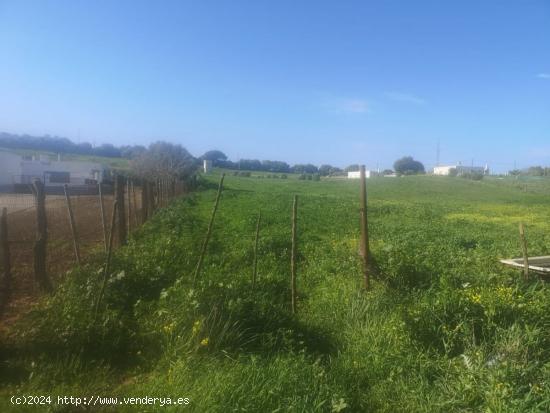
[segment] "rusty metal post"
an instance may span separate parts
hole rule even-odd
[[[252,282],[253,286],[255,286],[257,278],[257,270],[258,256],[257,258],[258,251],[259,237],[260,227],[261,215],[261,211],[259,211],[257,220],[256,225],[255,239],[254,244],[253,269],[253,273]]]
[[[197,265],[195,271],[193,279],[194,284],[199,275],[201,271],[203,262],[207,247],[211,234],[214,220],[219,203],[223,187],[223,183],[225,175],[225,172],[221,177],[219,184],[217,193],[210,220],[205,238],[203,242]]]
[[[2,267],[2,272],[0,280],[0,311],[4,308],[11,293],[12,284],[10,250],[9,246],[8,231],[7,208],[3,207],[0,222],[0,252]]]
[[[293,314],[297,313],[296,312],[296,269],[297,247],[297,212],[298,198],[295,194],[293,199],[292,216],[292,236],[291,259],[291,309]]]
[[[75,255],[75,259],[78,266],[81,262],[79,246],[77,230],[74,218],[74,216],[70,199],[68,186],[66,183],[64,186],[64,191],[67,207],[70,227],[73,240],[73,246]]]
[[[369,260],[370,256],[368,227],[367,208],[366,174],[364,164],[360,168],[360,186],[361,184],[360,196],[361,234],[360,252],[363,260],[364,280],[364,284],[366,289],[370,288]]]
[[[36,236],[33,249],[33,263],[35,278],[42,290],[48,292],[53,291],[53,287],[46,270],[47,238],[47,223],[45,203],[46,199],[44,185],[40,180],[35,180],[32,186],[32,188],[35,200],[36,218]]]
[[[123,176],[118,174],[115,177],[115,199],[117,203],[117,222],[118,244],[120,246],[126,244],[127,236],[126,224],[125,213],[125,199],[124,189],[125,185]]]
[[[105,217],[104,200],[103,198],[102,185],[101,183],[98,183],[98,190],[100,209],[101,221],[103,233],[104,247],[106,253],[107,251],[108,246],[107,243],[107,233]]]

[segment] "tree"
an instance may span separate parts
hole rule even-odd
[[[121,156],[124,158],[129,159],[133,159],[139,156],[145,152],[146,152],[147,148],[141,145],[124,145],[120,147]]]
[[[132,169],[138,176],[149,179],[166,178],[175,178],[182,179],[186,178],[195,172],[198,167],[198,162],[187,150],[180,145],[161,141],[150,144],[146,152],[130,162]]]
[[[527,174],[531,176],[544,176],[545,172],[544,168],[540,166],[533,166],[528,168]]]
[[[211,160],[214,166],[218,166],[218,162],[221,161],[226,161],[227,157],[224,153],[219,150],[210,150],[203,154],[199,159],[202,160]]]
[[[424,165],[420,162],[415,160],[410,156],[406,156],[399,159],[394,162],[394,169],[398,175],[408,175],[421,174],[425,173]]]
[[[107,143],[108,144],[103,144],[100,146],[96,148],[94,148],[94,154],[99,156],[110,157],[121,157],[121,153],[120,149],[116,148],[114,145]]]
[[[344,170],[345,172],[349,172],[358,171],[360,170],[360,165],[358,164],[354,164],[347,166]]]
[[[242,159],[238,161],[238,168],[241,170],[262,171],[262,163],[258,160],[257,160]]]
[[[382,175],[393,175],[394,171],[390,169],[386,169],[382,171]]]
[[[293,173],[299,173],[314,174],[318,172],[318,168],[314,165],[310,164],[296,164],[291,168]]]

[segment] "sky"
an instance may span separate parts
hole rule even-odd
[[[458,0],[298,1],[230,0],[160,1],[118,0],[60,1],[0,0],[0,132],[60,135],[79,142],[146,145],[159,139],[181,144],[197,157],[209,149],[221,149],[232,161],[241,158],[280,160],[292,163],[332,164],[340,167],[359,162],[371,168],[389,168],[400,156],[411,155],[429,167],[437,163],[437,142],[440,147],[440,163],[488,164],[496,172],[537,164],[550,165],[550,0]]]

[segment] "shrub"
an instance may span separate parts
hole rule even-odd
[[[300,174],[298,177],[299,180],[304,180],[306,179],[306,175],[304,174]]]
[[[281,179],[287,179],[287,175],[286,174],[282,174],[281,177]]]

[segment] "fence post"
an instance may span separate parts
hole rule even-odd
[[[104,201],[103,197],[102,186],[101,182],[99,183],[98,184],[98,191],[100,207],[101,220],[103,233],[104,247],[106,253],[107,251],[107,235],[105,217]]]
[[[146,222],[148,214],[148,204],[149,206],[148,193],[147,183],[148,182],[143,179],[141,179],[141,208],[142,206],[141,213],[141,224],[144,224]]]
[[[126,190],[127,198],[126,196],[127,202],[127,218],[126,216],[127,222],[127,238],[131,237],[130,236],[131,230],[131,219],[132,207],[130,185],[130,180],[128,177],[126,180]]]
[[[115,200],[117,203],[117,217],[118,241],[118,245],[123,246],[126,242],[126,237],[127,233],[126,228],[125,210],[124,193],[124,181],[122,175],[117,174],[115,178]]]
[[[33,252],[34,258],[33,263],[35,278],[42,290],[49,292],[53,290],[51,282],[47,274],[46,269],[47,237],[47,222],[45,204],[45,198],[44,184],[39,180],[35,180],[32,186],[33,192],[35,198],[36,220],[36,238],[34,243]]]
[[[363,261],[364,277],[365,288],[367,289],[370,287],[369,264],[369,255],[370,253],[369,244],[367,210],[366,176],[365,171],[365,167],[363,164],[360,168],[360,180],[361,188],[360,199],[361,207],[360,205],[361,223],[361,237],[360,250]]]
[[[223,173],[220,180],[218,189],[214,205],[208,227],[206,235],[204,240],[202,246],[199,258],[195,271],[193,279],[194,284],[201,270],[209,239],[211,235],[214,220],[216,212],[218,207],[221,194],[223,188],[223,184],[225,173]]]
[[[297,212],[298,198],[295,194],[293,199],[292,216],[292,237],[291,260],[291,305],[292,313],[295,314],[296,312],[296,269],[297,247]]]
[[[80,252],[79,248],[77,231],[76,227],[72,208],[70,198],[68,191],[68,186],[66,183],[64,186],[64,192],[66,200],[67,207],[70,227],[72,235],[73,241],[73,246],[75,255],[75,259],[78,266],[81,262],[80,257]]]
[[[257,264],[258,260],[257,256],[259,239],[260,224],[261,218],[261,211],[259,211],[257,220],[256,224],[256,228],[254,246],[253,268],[253,275],[252,282],[253,286],[255,286],[257,278]]]
[[[2,310],[6,304],[11,292],[11,285],[12,281],[11,276],[11,265],[8,235],[7,208],[2,208],[2,214],[0,220],[0,250],[2,266],[2,275],[0,287],[0,310]]]
[[[137,210],[138,212],[137,204],[138,206],[137,201],[135,189],[135,180],[132,180],[131,183],[132,192],[133,208],[133,225],[134,229],[138,227],[139,223],[138,224]]]
[[[114,233],[116,218],[116,214],[118,206],[116,199],[113,205],[113,210],[111,220],[111,227],[108,247],[106,261],[103,273],[103,277],[102,284],[96,303],[94,313],[94,322],[97,315],[100,303],[102,299],[106,285],[107,278],[108,276],[112,253]]]
[[[155,183],[153,182],[148,182],[149,187],[148,188],[148,197],[150,205],[149,204],[148,212],[148,216],[149,218],[153,216],[155,209]]]
[[[519,231],[523,257],[523,274],[526,281],[529,277],[529,266],[528,255],[527,244],[525,234],[525,228],[523,223],[522,221],[519,225]]]

